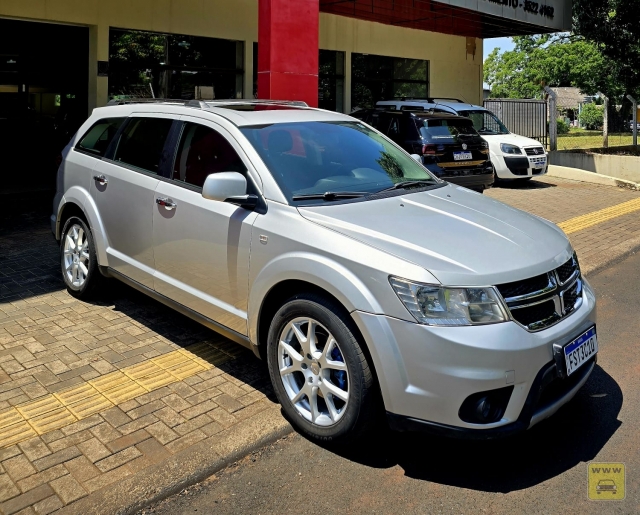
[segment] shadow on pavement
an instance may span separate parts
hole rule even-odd
[[[398,433],[382,431],[365,439],[348,449],[326,448],[345,458],[373,468],[388,468],[398,465],[404,470],[406,476],[416,479],[474,490],[505,493],[537,485],[566,471],[579,463],[592,460],[622,424],[617,418],[622,406],[623,398],[618,383],[597,365],[588,382],[575,398],[552,417],[524,433],[503,440],[475,441],[442,438],[425,433]]]
[[[533,179],[529,180],[515,179],[517,180],[499,180],[494,183],[493,188],[512,189],[530,190],[535,189],[541,189],[557,187],[557,185],[552,183],[542,182],[534,180]]]
[[[22,212],[17,211],[0,217],[0,304],[31,299],[35,296],[65,291],[65,287],[61,277],[59,247],[51,232],[48,218],[50,210],[42,207],[38,211]],[[147,296],[114,279],[106,282],[87,304],[105,307],[124,314],[178,346],[185,347],[205,341],[230,343],[235,358],[215,366],[265,394],[269,399],[275,402],[266,366],[249,351]]]

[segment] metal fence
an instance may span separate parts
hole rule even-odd
[[[516,134],[534,139],[542,143],[546,148],[548,145],[548,126],[547,122],[548,118],[547,103],[545,100],[528,99],[488,99],[484,101],[484,107],[496,115],[510,131]]]

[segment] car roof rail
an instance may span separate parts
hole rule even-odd
[[[178,99],[156,98],[135,98],[116,99],[108,101],[107,106],[138,104],[176,104],[203,109],[209,109],[213,107],[235,106],[248,105],[279,105],[304,108],[309,107],[307,103],[302,101],[293,101],[262,99],[234,99],[192,100]]]
[[[187,102],[183,99],[177,99],[155,98],[139,98],[131,97],[133,98],[116,99],[112,99],[105,105],[110,106],[119,105],[153,103],[180,104],[184,105]]]
[[[280,105],[296,107],[309,107],[307,103],[303,101],[273,100],[274,99],[214,99],[210,100],[190,100],[187,105],[205,107],[220,107],[227,106],[250,105]]]

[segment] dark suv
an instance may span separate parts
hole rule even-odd
[[[383,133],[410,153],[420,155],[424,166],[441,179],[481,192],[493,184],[494,176],[489,156],[489,146],[474,129],[472,121],[467,118],[443,113],[433,114],[421,112],[401,111],[388,111],[377,109],[369,109],[351,113],[351,116],[362,120]]]

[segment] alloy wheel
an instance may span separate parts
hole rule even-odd
[[[350,391],[349,375],[339,343],[322,324],[310,317],[299,317],[290,321],[282,330],[278,343],[278,364],[280,377],[290,401],[300,415],[314,424],[326,427],[335,425],[344,415],[349,401]]]
[[[64,272],[68,283],[75,288],[81,288],[87,280],[89,261],[89,241],[82,227],[75,223],[67,232],[64,241]]]

